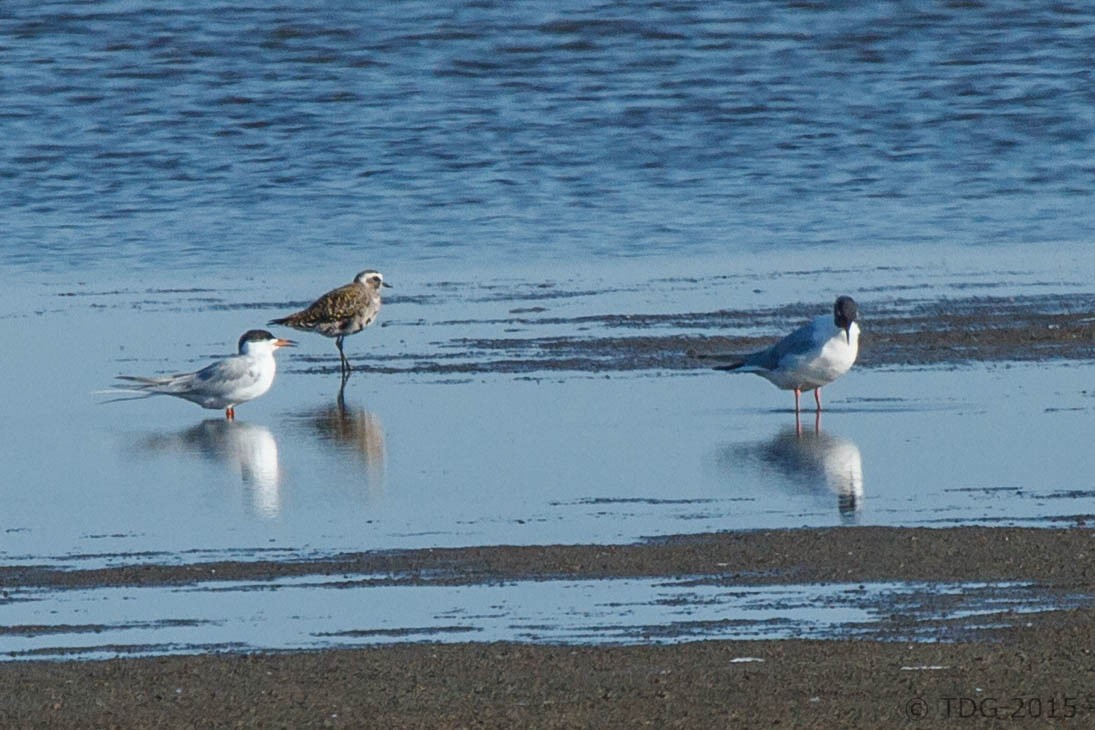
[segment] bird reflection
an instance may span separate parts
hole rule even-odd
[[[225,464],[239,469],[244,486],[249,495],[251,511],[263,517],[276,517],[281,509],[280,474],[277,444],[272,433],[264,426],[245,422],[211,419],[178,433],[155,435],[148,438],[140,445],[146,450],[194,453],[216,463]]]
[[[818,421],[813,430],[798,427],[784,427],[771,439],[757,443],[730,447],[718,457],[721,465],[728,467],[740,467],[741,460],[752,461],[766,471],[778,473],[791,483],[808,491],[815,491],[820,488],[836,494],[838,511],[845,522],[856,522],[863,503],[863,474],[861,453],[856,444],[849,440],[822,432]]]
[[[351,453],[362,465],[367,496],[371,498],[383,493],[386,463],[386,444],[384,431],[380,418],[375,414],[360,407],[347,404],[344,395],[345,378],[335,403],[299,414],[298,418],[313,429],[323,441],[332,445],[341,452]]]

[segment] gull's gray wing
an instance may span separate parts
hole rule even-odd
[[[755,367],[774,371],[785,357],[803,355],[816,347],[814,322],[811,322],[797,329],[767,349],[744,356],[741,367]]]

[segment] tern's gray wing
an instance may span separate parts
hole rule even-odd
[[[154,377],[118,376],[122,380],[138,383],[133,390],[153,394],[164,394],[182,397],[199,396],[203,399],[209,396],[221,396],[251,384],[259,379],[259,374],[249,358],[236,356],[216,362],[196,372]]]
[[[772,346],[764,350],[745,356],[742,363],[742,367],[755,367],[774,371],[785,357],[803,355],[816,347],[813,322],[812,322],[797,329]]]
[[[249,357],[237,356],[221,360],[176,381],[178,390],[199,391],[206,395],[231,393],[255,383],[260,379],[258,369]]]

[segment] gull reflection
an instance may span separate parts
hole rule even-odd
[[[816,424],[813,430],[790,427],[783,428],[771,439],[753,444],[732,446],[719,456],[719,461],[725,467],[740,466],[742,460],[751,461],[766,472],[779,474],[789,483],[800,489],[815,492],[821,489],[836,495],[838,512],[845,521],[856,521],[863,504],[863,474],[861,453],[857,445],[850,440],[828,434],[820,430],[820,424]]]
[[[239,469],[243,484],[248,493],[251,511],[263,517],[272,518],[278,515],[281,507],[280,484],[280,473],[277,444],[272,433],[265,426],[244,422],[210,418],[197,425],[177,433],[151,436],[139,445],[148,451],[181,452],[197,454],[213,462]]]
[[[377,415],[358,406],[347,405],[341,388],[336,403],[302,413],[297,416],[303,423],[308,425],[320,436],[321,440],[335,447],[339,452],[352,454],[362,467],[367,498],[371,500],[383,493],[386,463],[386,446],[384,430],[380,419]]]

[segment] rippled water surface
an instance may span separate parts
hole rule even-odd
[[[6,2],[0,24],[4,69],[0,118],[0,195],[5,205],[0,260],[7,269],[230,268],[252,275],[273,267],[370,263],[391,270],[431,262],[460,266],[573,257],[796,249],[804,253],[841,244],[1051,242],[1087,239],[1092,228],[1095,86],[1089,52],[1095,39],[1095,9],[1086,3],[966,2],[886,5],[758,2],[710,3],[339,3],[222,4],[199,1],[173,7],[127,0],[95,3]]]
[[[1078,524],[1095,513],[1089,456],[1094,373],[1089,361],[861,367],[826,389],[828,412],[796,433],[789,397],[756,378],[652,367],[602,373],[593,358],[548,369],[513,364],[475,344],[538,337],[604,338],[669,331],[627,317],[799,305],[826,310],[837,292],[860,300],[867,351],[874,303],[1089,293],[1094,279],[1095,7],[1085,3],[627,3],[281,3],[13,2],[0,7],[0,429],[0,558],[7,564],[81,565],[315,556],[335,551],[508,543],[619,542],[679,532],[837,524]],[[393,284],[378,325],[346,342],[360,369],[340,395],[333,342],[310,334],[285,353],[273,391],[239,409],[235,423],[177,400],[102,403],[114,376],[191,370],[232,351],[240,333],[296,308],[372,266]],[[747,323],[737,334],[779,334]]]

